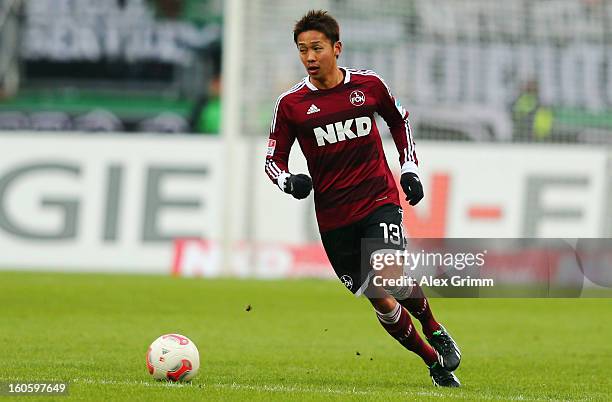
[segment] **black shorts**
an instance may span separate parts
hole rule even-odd
[[[370,265],[370,257],[371,253],[381,248],[403,250],[406,242],[402,222],[402,210],[399,206],[392,204],[385,204],[361,220],[342,227],[321,233],[322,242],[331,264],[337,276],[352,293],[359,295],[363,292],[372,269]]]

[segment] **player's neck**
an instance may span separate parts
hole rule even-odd
[[[315,79],[309,78],[311,83],[317,88],[322,90],[326,89],[330,89],[335,87],[341,83],[344,79],[344,72],[338,67],[336,67],[333,73],[329,75],[320,81]]]

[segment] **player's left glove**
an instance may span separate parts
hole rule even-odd
[[[401,175],[400,183],[403,190],[406,195],[406,201],[408,201],[410,205],[414,206],[424,197],[423,188],[418,175],[412,172],[406,172]]]
[[[290,194],[297,199],[303,199],[307,197],[310,193],[313,187],[312,180],[308,175],[304,174],[299,174],[295,175],[291,174],[286,180],[284,184],[284,192]]]

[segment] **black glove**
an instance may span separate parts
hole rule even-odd
[[[308,175],[304,174],[299,174],[295,175],[291,174],[286,180],[284,186],[284,192],[290,194],[297,199],[303,199],[307,197],[310,193],[313,187],[312,180]]]
[[[401,175],[400,183],[403,190],[406,195],[406,201],[412,206],[416,205],[424,196],[422,182],[421,184],[419,177],[415,173],[407,172]]]

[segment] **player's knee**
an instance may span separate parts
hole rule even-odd
[[[403,300],[407,299],[410,295],[412,289],[410,286],[406,285],[407,286],[385,286],[384,288],[387,293],[391,296],[397,300]]]
[[[403,300],[409,297],[411,291],[411,287],[405,283],[405,276],[403,266],[399,265],[397,261],[393,258],[397,250],[391,249],[382,249],[374,252],[370,255],[370,262],[376,277],[373,281],[374,285],[382,288],[390,296],[398,300]]]
[[[386,314],[390,312],[396,308],[398,304],[396,300],[390,297],[382,297],[378,298],[369,298],[369,300],[378,314]]]

